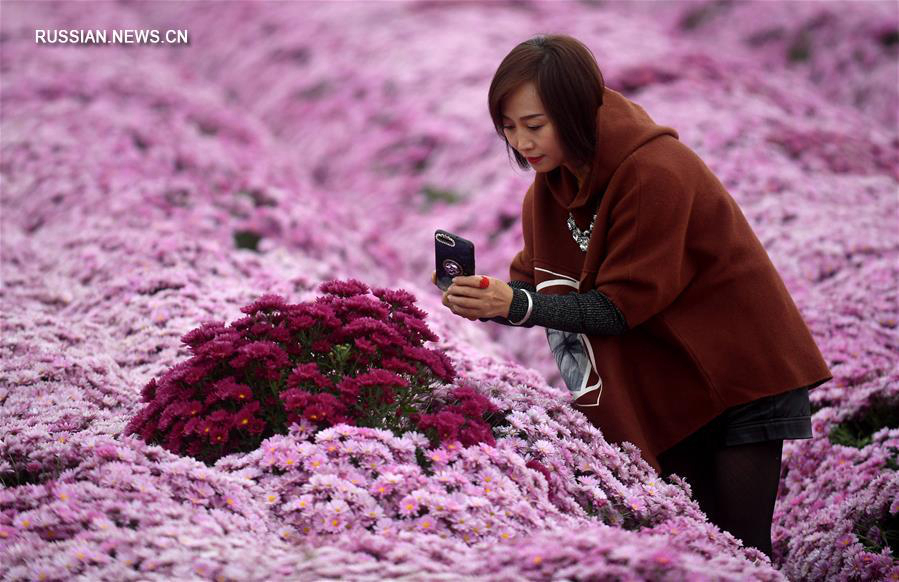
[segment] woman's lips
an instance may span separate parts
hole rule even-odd
[[[527,157],[526,159],[532,164],[539,162],[545,156],[538,156],[540,157],[533,158]]]

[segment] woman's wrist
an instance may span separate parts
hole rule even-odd
[[[532,314],[533,306],[533,302],[530,293],[524,289],[516,288],[514,291],[514,297],[509,309],[509,314],[507,318],[512,325],[519,325],[523,324],[529,319]]]
[[[511,300],[509,301],[504,314],[498,311],[496,315],[492,317],[485,317],[477,318],[481,321],[495,321],[499,323],[511,325],[515,326],[522,325],[529,327],[534,324],[528,323],[534,313],[535,303],[530,290],[517,286],[523,282],[515,281],[516,285],[512,285],[507,283],[508,291],[503,290],[503,299],[505,300],[511,296]],[[534,285],[523,283],[532,289]]]
[[[512,287],[507,285],[509,291],[508,295],[508,299],[506,303],[505,310],[501,315],[507,319],[508,319],[511,313],[512,304],[514,300],[515,296],[516,289]]]

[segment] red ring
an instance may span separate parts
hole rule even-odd
[[[479,286],[482,289],[487,288],[489,285],[489,278],[486,276],[482,276]]]

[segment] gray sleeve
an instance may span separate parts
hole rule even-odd
[[[582,294],[574,291],[563,295],[549,295],[537,293],[535,286],[523,281],[511,281],[507,283],[514,289],[513,301],[510,306],[509,317],[478,318],[482,321],[491,321],[505,325],[521,327],[532,327],[536,325],[558,330],[595,335],[620,335],[629,329],[622,314],[609,298],[596,289]]]

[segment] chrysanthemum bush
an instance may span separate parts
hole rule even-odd
[[[437,398],[434,391],[439,384],[453,381],[456,373],[443,353],[423,346],[424,342],[438,339],[424,322],[426,314],[414,305],[414,296],[402,290],[370,289],[363,282],[352,280],[324,282],[319,289],[325,293],[312,302],[288,305],[283,297],[268,294],[240,310],[247,315],[227,326],[219,322],[206,323],[182,337],[194,356],[144,385],[142,396],[147,405],[129,424],[125,434],[138,434],[149,443],[159,443],[172,452],[188,454],[209,463],[230,452],[255,450],[264,439],[275,434],[286,434],[290,425],[305,420],[320,428],[341,424],[384,429],[399,434],[416,429],[428,435],[431,445],[452,441],[467,446],[482,442],[494,444],[491,423],[502,423],[500,411],[472,387],[459,386]]]
[[[371,581],[409,577],[413,578],[490,580],[505,579],[542,580],[561,572],[572,579],[639,576],[646,579],[705,578],[712,572],[720,580],[783,580],[765,561],[748,561],[730,539],[686,514],[637,533],[554,511],[538,493],[532,512],[541,529],[512,536],[503,524],[471,524],[494,533],[477,541],[423,526],[424,519],[409,520],[410,527],[371,531],[354,527],[347,536],[300,534],[293,523],[281,523],[273,509],[285,504],[283,486],[299,476],[295,471],[283,470],[281,489],[259,458],[231,472],[225,459],[214,469],[187,457],[181,457],[135,438],[116,440],[105,436],[87,438],[72,446],[82,461],[50,482],[0,491],[0,553],[8,580],[65,580],[84,575],[93,579],[140,580],[190,579],[245,580],[348,578]],[[400,437],[382,434],[368,440],[407,451],[394,475],[406,476],[419,469],[412,459],[409,434]],[[316,482],[316,490],[331,489],[336,500],[356,497],[353,481],[332,476]],[[356,437],[359,431],[379,431],[343,425],[318,432],[324,452],[343,436]],[[295,434],[270,438],[274,447],[283,451],[285,439],[308,444],[299,425]],[[331,504],[332,520],[359,521],[337,502]],[[453,508],[461,522],[463,512]]]
[[[510,410],[505,424],[496,427],[496,443],[431,442],[423,432],[412,430],[402,433],[341,423],[325,428],[303,417],[284,435],[272,435],[251,453],[233,452],[211,466],[136,438],[72,434],[48,444],[35,433],[4,435],[3,446],[27,440],[40,460],[58,454],[69,461],[59,472],[52,463],[37,464],[33,478],[5,489],[0,497],[0,551],[13,579],[64,579],[79,575],[125,579],[206,577],[218,580],[261,580],[299,575],[374,578],[426,573],[448,576],[467,574],[485,580],[494,575],[538,579],[559,568],[576,575],[620,574],[631,569],[662,580],[670,571],[694,574],[715,570],[725,579],[780,579],[757,550],[743,548],[708,522],[688,497],[682,480],[660,481],[633,446],[617,447],[603,441],[600,431],[565,403],[565,392],[551,387],[518,366],[481,357],[467,345],[449,361],[459,374],[434,397],[441,400],[464,387],[476,391],[497,409]],[[587,561],[568,565],[573,554],[590,556]],[[272,556],[263,566],[257,559]],[[337,555],[328,546],[343,548]]]
[[[722,47],[739,44],[765,66],[785,66],[805,76],[826,98],[859,110],[886,125],[895,127],[897,119],[897,91],[881,89],[888,84],[895,84],[896,47],[899,43],[895,7],[888,2],[866,2],[864,10],[854,10],[855,5],[823,2],[764,3],[765,10],[759,11],[755,2],[721,3],[710,0],[695,2],[671,3],[667,7],[674,17],[670,23],[684,33],[684,41],[692,37]],[[855,159],[847,159],[844,163],[856,163]]]
[[[855,388],[841,407],[826,406],[813,415],[814,438],[807,441],[788,441],[784,448],[784,470],[772,532],[775,563],[781,564],[785,574],[794,579],[899,579],[899,428],[899,369]]]
[[[321,430],[305,419],[292,425],[289,434],[268,437],[257,451],[227,455],[212,467],[134,438],[87,437],[67,446],[79,464],[41,483],[4,490],[0,498],[0,550],[15,580],[42,576],[58,580],[77,574],[135,579],[142,576],[204,577],[219,580],[258,580],[295,575],[380,577],[423,572],[490,579],[498,575],[537,580],[558,569],[583,577],[639,571],[649,578],[663,579],[674,571],[693,575],[714,571],[723,579],[781,580],[758,550],[741,548],[731,536],[710,525],[686,495],[683,481],[659,481],[631,446],[622,450],[605,442],[598,430],[558,401],[562,391],[529,383],[527,375],[481,360],[482,378],[504,374],[511,382],[492,387],[490,399],[526,412],[512,415],[511,422],[495,445],[446,443],[430,451],[424,467],[415,454],[428,440],[415,430],[399,436],[385,430],[341,424]],[[267,556],[269,546],[282,550],[264,565],[249,558]],[[343,550],[339,563],[327,560],[329,545]],[[197,556],[193,548],[216,551]]]
[[[896,323],[899,319],[895,282],[899,271],[895,256],[867,258],[861,251],[852,263],[827,278],[817,291],[831,306],[816,306],[806,312],[809,325],[821,337],[819,343],[834,373],[834,380],[811,392],[813,439],[784,443],[783,475],[772,530],[774,561],[792,579],[899,579],[899,439],[899,371],[896,366]]]

